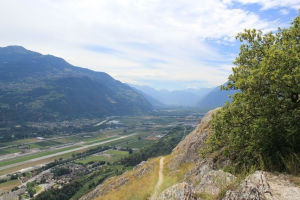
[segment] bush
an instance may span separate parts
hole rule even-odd
[[[271,32],[263,35],[261,31],[254,30],[246,30],[242,33],[237,34],[237,38],[244,42],[241,46],[239,55],[234,63],[237,67],[233,68],[233,74],[229,76],[229,81],[227,86],[221,88],[225,90],[238,90],[241,92],[233,94],[231,103],[226,103],[222,109],[213,117],[212,126],[214,133],[210,135],[207,141],[207,148],[202,152],[205,154],[222,150],[221,157],[232,160],[237,170],[244,167],[249,168],[255,166],[260,169],[278,171],[285,171],[293,173],[292,167],[288,167],[287,162],[291,165],[299,165],[300,145],[300,103],[299,99],[300,87],[300,47],[299,43],[300,33],[300,15],[293,22],[291,27],[287,29],[280,29],[275,33]]]

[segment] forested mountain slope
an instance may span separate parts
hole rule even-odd
[[[106,73],[93,71],[71,65],[61,58],[50,55],[44,55],[31,51],[19,46],[9,46],[0,49],[0,120],[3,124],[15,122],[52,120],[73,119],[84,117],[88,118],[97,117],[104,117],[114,115],[129,115],[146,113],[152,110],[152,105],[141,95],[128,86],[114,79]]]

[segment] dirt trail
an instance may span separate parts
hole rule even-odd
[[[158,174],[159,176],[157,184],[156,184],[154,193],[151,198],[151,200],[155,200],[157,197],[159,193],[158,192],[160,191],[160,187],[163,182],[163,176],[164,162],[164,158],[163,156],[160,160],[160,163],[159,174]]]

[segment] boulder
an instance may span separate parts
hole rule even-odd
[[[156,200],[196,200],[195,194],[192,186],[187,183],[183,182],[184,183],[179,183],[170,187],[162,192]]]

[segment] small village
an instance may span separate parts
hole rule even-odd
[[[102,168],[107,162],[101,161],[98,162],[90,162],[90,164],[78,164],[74,162],[70,162],[65,164],[59,165],[50,169],[43,171],[43,166],[35,169],[31,168],[22,170],[14,174],[8,174],[6,178],[10,180],[19,179],[20,185],[13,188],[11,192],[7,192],[0,196],[0,200],[9,200],[30,199],[41,192],[54,188],[60,188],[65,185],[73,181],[93,172]],[[96,154],[107,157],[115,156],[105,152],[101,152]]]

